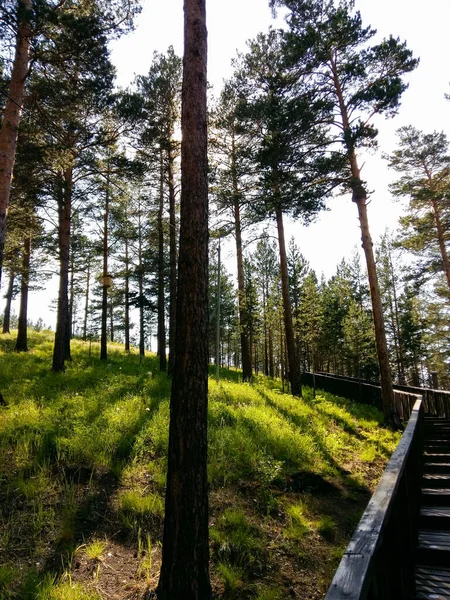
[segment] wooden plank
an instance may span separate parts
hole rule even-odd
[[[419,548],[423,548],[428,550],[447,551],[450,553],[450,533],[446,532],[428,530],[426,531],[419,531],[418,536],[418,544]],[[450,554],[449,555],[449,561],[450,559]]]
[[[363,594],[368,592],[370,581],[368,575],[370,571],[372,559],[372,555],[350,554],[345,553],[341,561],[332,583],[324,600],[358,600],[363,597]]]
[[[428,566],[421,566],[416,567],[416,598],[431,600],[436,599],[450,599],[450,569],[440,567]]]
[[[394,500],[400,488],[401,483],[406,474],[406,464],[413,447],[414,438],[418,431],[422,402],[417,398],[410,418],[400,441],[389,462],[369,503],[351,539],[326,596],[324,600],[361,600],[367,597],[368,591],[372,584],[373,562],[377,553],[386,554],[385,560],[389,561],[386,553],[381,553],[382,544],[393,509]],[[380,576],[385,580],[386,570],[380,569]],[[402,579],[403,575],[399,573],[397,579]],[[404,539],[397,540],[404,545]],[[380,587],[383,587],[383,581],[380,581]]]

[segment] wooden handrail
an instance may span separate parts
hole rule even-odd
[[[417,396],[408,424],[348,545],[324,600],[399,600],[413,596],[414,582],[411,554],[415,541],[419,508],[420,469],[423,429],[423,405],[421,396]]]

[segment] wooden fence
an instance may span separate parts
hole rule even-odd
[[[382,411],[382,402],[380,383],[324,373],[313,374],[305,371],[302,375],[302,382],[313,388],[314,380],[317,388],[350,399],[354,401],[372,405]],[[450,391],[438,390],[408,386],[394,384],[394,394],[396,409],[400,419],[404,421],[408,420],[417,395],[423,396],[424,410],[425,414],[448,418],[450,418]]]
[[[324,600],[399,600],[414,597],[414,579],[412,553],[416,541],[419,510],[419,498],[423,437],[423,426],[424,404],[420,396],[416,396],[414,405],[406,428],[355,531],[339,565],[327,594]],[[398,391],[397,396],[406,395],[404,407],[409,407],[411,400],[411,394]]]

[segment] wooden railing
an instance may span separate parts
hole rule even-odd
[[[333,579],[325,600],[402,600],[414,596],[414,582],[412,552],[416,541],[419,510],[421,462],[423,439],[423,420],[424,408],[421,396],[415,396],[415,402],[407,426],[351,539]],[[405,410],[409,410],[412,394],[397,391],[398,400],[404,394],[403,402]]]
[[[354,401],[372,405],[382,411],[381,389],[379,383],[354,378],[323,373],[318,373],[314,375],[305,371],[302,375],[302,382],[309,386],[313,387],[313,377],[318,388]],[[425,414],[433,415],[450,419],[450,391],[438,390],[408,386],[394,384],[394,394],[397,413],[402,421],[408,420],[417,395],[422,395]],[[398,392],[404,392],[409,395],[409,400],[403,395]]]

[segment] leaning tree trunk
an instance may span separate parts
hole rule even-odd
[[[159,204],[157,220],[158,236],[158,305],[157,354],[159,357],[159,367],[160,371],[166,371],[167,366],[166,353],[165,313],[165,281],[164,273],[165,269],[164,250],[163,210],[164,208],[164,176],[163,153],[162,148],[160,151],[160,185]]]
[[[284,319],[289,377],[291,385],[291,395],[302,397],[300,366],[297,357],[290,299],[289,290],[288,269],[286,251],[284,231],[283,217],[281,208],[276,208],[276,216],[278,235],[280,258],[280,263],[282,291]]]
[[[10,272],[8,288],[5,298],[6,298],[6,303],[4,312],[3,323],[3,334],[10,333],[11,306],[13,297],[15,276],[14,270]]]
[[[350,135],[346,135],[347,152],[352,178],[352,199],[357,206],[361,230],[362,246],[365,254],[371,298],[377,354],[380,371],[380,375],[384,416],[387,423],[398,425],[398,419],[395,412],[394,394],[388,352],[380,292],[373,249],[373,245],[370,233],[367,212],[367,193],[362,183],[360,170]],[[344,133],[347,134],[351,131],[349,118],[340,80],[334,60],[331,58],[331,64],[335,89],[339,105]]]
[[[183,72],[181,169],[182,185],[180,212],[180,243],[175,358],[172,385],[166,498],[161,573],[158,588],[159,600],[209,600],[211,596],[209,571],[207,452],[208,364],[208,224],[206,70],[207,42],[205,0],[185,0],[185,38]]]
[[[28,303],[29,281],[31,246],[31,236],[29,232],[24,241],[22,260],[21,287],[21,294],[18,324],[18,333],[16,343],[15,350],[19,352],[28,352],[27,339],[27,313]]]
[[[168,175],[169,197],[169,260],[170,264],[169,287],[170,300],[169,313],[169,348],[168,375],[172,377],[175,349],[176,316],[177,306],[177,244],[176,215],[175,189],[174,180],[174,160],[171,146],[169,143],[168,156]]]
[[[3,257],[6,229],[6,222],[17,143],[18,131],[21,115],[24,96],[25,82],[28,70],[31,30],[30,24],[31,0],[17,0],[17,33],[14,62],[0,131],[0,289],[1,284]]]
[[[63,181],[63,189],[58,198],[58,232],[59,254],[60,269],[59,278],[59,289],[57,307],[57,317],[53,355],[52,370],[56,372],[64,371],[66,358],[70,360],[70,337],[68,337],[68,332],[70,327],[69,318],[69,300],[68,295],[69,273],[70,241],[71,205],[71,169],[68,169],[61,177]]]
[[[436,225],[437,239],[441,255],[443,267],[449,289],[450,289],[450,264],[445,244],[445,236],[443,227],[442,220],[439,208],[438,203],[434,198],[432,201],[433,214]]]
[[[367,213],[367,203],[366,192],[361,184],[353,189],[353,200],[357,205],[361,231],[362,244],[366,260],[372,305],[377,353],[380,371],[380,375],[383,405],[383,412],[387,423],[396,425],[398,421],[395,411],[394,394],[392,380],[383,314],[382,306],[372,242],[369,227]]]

